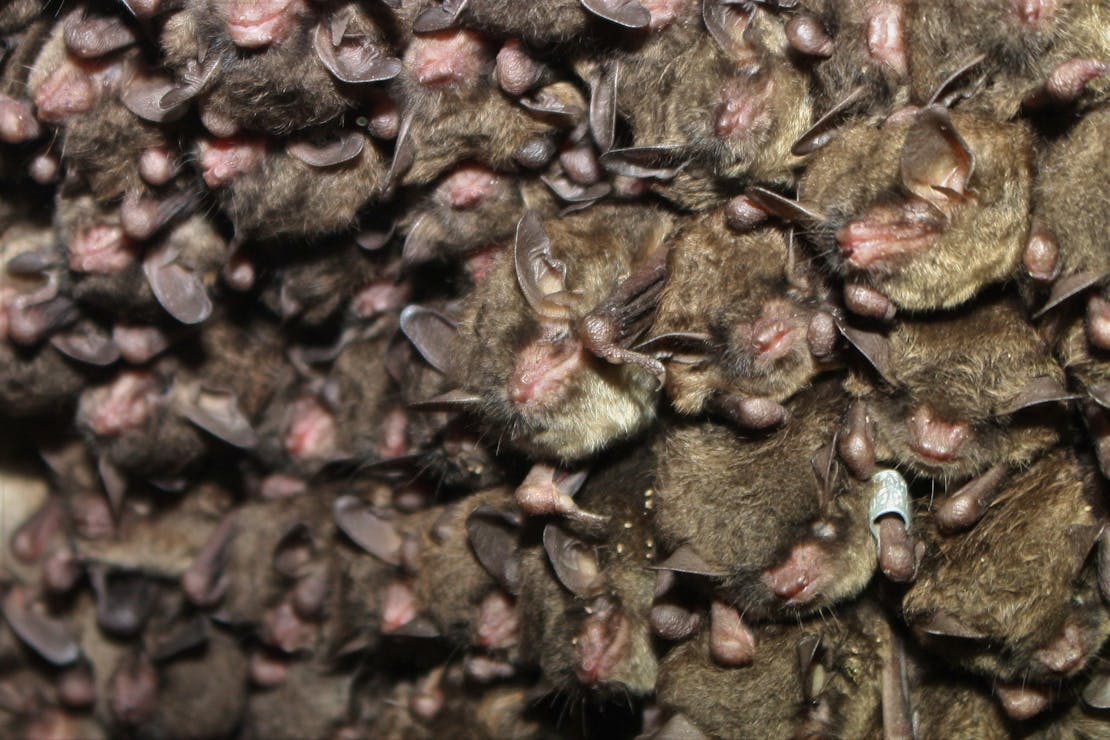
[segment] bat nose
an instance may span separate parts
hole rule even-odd
[[[907,422],[912,448],[915,452],[923,457],[940,462],[945,462],[954,458],[971,435],[971,431],[966,423],[958,422],[949,422],[938,418],[930,408],[923,406],[917,409]]]

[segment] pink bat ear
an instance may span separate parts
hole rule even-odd
[[[935,207],[942,213],[949,214],[953,206],[966,195],[975,162],[973,154],[952,123],[947,110],[939,105],[933,105],[919,111],[906,134],[901,153],[901,178],[906,189]]]
[[[562,585],[578,598],[587,598],[596,594],[602,579],[595,549],[584,542],[568,534],[557,525],[548,523],[543,532],[543,545],[557,577]]]
[[[457,336],[457,326],[451,319],[439,312],[422,306],[411,305],[402,310],[400,322],[401,330],[430,365],[444,375],[451,375],[454,361]]]

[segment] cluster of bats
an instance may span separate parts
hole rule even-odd
[[[26,738],[744,738],[1110,738],[1110,241],[1110,0],[8,0],[0,11],[0,736]]]

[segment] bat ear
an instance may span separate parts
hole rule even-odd
[[[847,340],[867,361],[879,374],[885,381],[892,385],[899,384],[893,373],[890,357],[890,344],[888,339],[884,334],[858,329],[838,321],[838,327],[841,333]]]
[[[1080,572],[1090,557],[1092,552],[1099,543],[1105,529],[1105,525],[1090,524],[1086,525],[1075,524],[1067,527],[1065,540],[1071,548],[1075,561],[1075,569],[1076,575]]]
[[[301,566],[315,555],[316,547],[311,530],[305,522],[296,522],[283,533],[275,546],[271,555],[272,566],[276,572],[287,577],[296,577]]]
[[[1096,673],[1083,689],[1082,694],[1082,699],[1085,704],[1096,709],[1110,709],[1110,673]]]
[[[688,162],[678,162],[685,151],[681,145],[656,145],[652,146],[632,147],[608,150],[600,158],[600,162],[606,170],[612,173],[638,178],[648,178],[660,180],[668,180],[673,178],[687,166]]]
[[[718,578],[726,576],[727,572],[709,565],[689,544],[682,544],[671,555],[662,562],[654,566],[653,569],[660,570],[668,570],[681,573],[685,573],[713,578]]]
[[[578,598],[587,598],[596,594],[601,579],[600,567],[595,550],[584,542],[568,534],[555,524],[547,524],[543,532],[543,546],[558,579],[562,585]]]
[[[88,17],[81,13],[73,13],[64,22],[64,41],[67,49],[76,56],[85,59],[96,59],[135,44],[137,40],[134,31],[117,16]]]
[[[366,145],[366,137],[357,131],[349,131],[325,143],[318,145],[303,140],[291,142],[286,145],[286,151],[289,155],[310,166],[318,168],[332,167],[353,160],[361,154]]]
[[[45,247],[23,252],[8,260],[4,267],[9,274],[16,275],[36,276],[43,274],[61,265],[61,259],[58,251],[49,247]]]
[[[336,79],[344,83],[357,84],[377,82],[392,79],[400,73],[402,65],[399,59],[385,55],[379,47],[361,37],[345,38],[346,26],[344,19],[349,23],[349,15],[345,15],[329,28],[322,23],[317,26],[314,37],[314,49],[320,61]]]
[[[439,312],[419,305],[409,305],[402,311],[400,319],[401,330],[430,365],[444,375],[450,375],[452,371],[457,334],[457,326],[451,319]]]
[[[337,527],[357,545],[380,560],[391,565],[400,565],[403,540],[393,525],[371,512],[369,507],[356,497],[347,495],[337,499],[333,507],[333,514]]]
[[[902,183],[907,190],[936,207],[941,213],[949,213],[954,201],[962,200],[967,192],[968,184],[974,170],[974,156],[953,125],[946,109],[936,104],[919,111],[906,134],[902,149],[900,162]]]
[[[956,102],[960,97],[969,97],[958,84],[962,81],[966,81],[967,74],[987,58],[987,54],[983,53],[973,57],[961,65],[939,85],[929,101],[928,106],[940,105],[946,108]]]
[[[1046,376],[1039,376],[1033,379],[1012,398],[996,411],[996,416],[1005,416],[1040,404],[1071,401],[1080,397],[1076,394],[1070,393],[1059,380]]]
[[[712,338],[707,334],[695,332],[670,332],[652,337],[634,347],[634,351],[681,364],[696,364],[704,361],[714,353],[714,344]]]
[[[182,82],[164,94],[159,102],[161,108],[167,110],[175,110],[187,104],[202,93],[215,78],[221,66],[221,56],[214,52],[206,52],[200,60],[188,62]]]
[[[104,487],[113,514],[117,514],[121,509],[128,485],[127,479],[124,473],[102,454],[98,459],[97,464],[98,474]]]
[[[167,261],[163,261],[164,249],[155,249],[143,260],[143,271],[150,287],[158,303],[175,319],[185,324],[198,324],[207,319],[212,313],[213,305],[202,280],[199,276],[174,262],[172,257]]]
[[[438,248],[442,235],[442,229],[438,221],[434,220],[429,214],[425,213],[417,218],[406,235],[402,250],[402,266],[407,269],[433,261],[439,254]]]
[[[384,189],[387,194],[392,192],[400,183],[401,179],[415,163],[416,148],[411,136],[411,130],[413,114],[409,113],[402,118],[394,146],[394,153],[389,170],[386,177]]]
[[[132,635],[139,631],[145,622],[151,606],[151,584],[143,573],[136,571],[121,571],[109,572],[105,565],[93,565],[88,569],[90,580],[96,599],[96,613],[97,623],[105,632],[115,635]]]
[[[0,611],[15,634],[44,659],[56,666],[68,665],[77,661],[81,654],[80,647],[65,624],[38,613],[31,608],[26,587],[16,586],[11,589],[0,603]]]
[[[120,353],[111,336],[103,332],[94,323],[87,321],[82,321],[70,330],[53,335],[50,340],[51,345],[62,354],[80,362],[96,366],[107,366],[119,359]]]
[[[259,442],[258,436],[249,421],[239,408],[235,395],[229,392],[197,388],[183,404],[182,412],[183,416],[198,427],[233,446],[243,449],[253,449]]]
[[[148,649],[152,660],[157,663],[162,662],[199,648],[207,644],[209,640],[210,624],[208,617],[202,614],[198,614],[177,622],[167,632],[153,637]]]
[[[813,701],[820,693],[823,686],[817,684],[823,683],[820,679],[823,674],[823,666],[816,662],[821,646],[821,636],[814,634],[807,634],[798,639],[796,646],[796,653],[798,664],[798,669],[801,680],[804,696],[807,701]],[[813,674],[822,674],[817,676]]]
[[[651,20],[651,13],[635,0],[580,0],[583,7],[590,12],[599,17],[626,28],[635,29],[647,27]]]
[[[919,625],[919,628],[927,634],[945,637],[950,637],[971,640],[984,640],[986,636],[965,625],[955,616],[949,612],[942,610],[937,610],[930,619]]]
[[[123,86],[119,99],[127,109],[140,119],[155,123],[173,122],[184,116],[188,109],[189,98],[173,94],[178,90],[170,78],[160,75],[135,74]],[[168,98],[172,105],[167,105],[164,101]]]
[[[1100,283],[1107,277],[1103,274],[1088,271],[1068,275],[1060,278],[1053,283],[1049,296],[1045,303],[1033,316],[1035,320],[1075,296]]]
[[[564,319],[569,316],[568,307],[552,299],[553,296],[567,297],[566,275],[567,269],[566,264],[555,258],[551,252],[552,244],[536,211],[528,210],[518,223],[514,245],[514,265],[518,283],[523,295],[532,309],[543,318]]]
[[[410,409],[421,411],[466,411],[480,406],[484,401],[481,396],[467,392],[461,389],[455,389],[423,401],[414,402],[409,404]]]
[[[419,616],[388,632],[389,635],[395,637],[408,637],[426,639],[433,639],[441,637],[442,633],[432,620],[426,617]]]
[[[866,89],[866,85],[859,85],[851,90],[847,95],[827,111],[794,142],[790,150],[793,155],[800,156],[809,154],[823,147],[836,136],[839,130],[838,125],[843,121],[845,112],[864,96]]]
[[[739,52],[745,44],[744,37],[755,13],[755,8],[748,3],[731,2],[727,0],[702,0],[702,17],[706,28],[721,50],[731,57],[742,56]]]
[[[488,506],[479,506],[467,517],[466,526],[469,543],[480,563],[510,594],[517,595],[520,589],[520,565],[517,545],[519,521],[514,521],[511,516]]]
[[[833,497],[833,485],[836,473],[836,452],[835,441],[831,441],[815,451],[811,458],[811,466],[819,485],[821,497],[821,510],[827,513],[832,503]]]
[[[752,187],[744,194],[760,208],[778,217],[788,223],[802,225],[822,224],[828,220],[826,216],[815,208],[802,202],[781,195],[773,191],[760,187]]]
[[[565,177],[556,175],[541,175],[540,179],[553,193],[563,201],[581,207],[586,207],[606,196],[611,192],[612,186],[604,181],[585,186],[572,182]]]
[[[422,12],[415,20],[413,24],[413,31],[417,33],[427,33],[445,30],[454,27],[468,4],[469,0],[444,0],[441,5],[431,7]]]
[[[589,128],[601,154],[608,152],[614,144],[617,112],[617,86],[620,70],[619,63],[609,67],[604,67],[601,71],[590,83],[589,120]]]

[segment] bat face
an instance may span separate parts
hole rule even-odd
[[[1030,174],[1030,138],[1021,124],[1001,124],[968,115],[948,112],[934,106],[920,111],[907,120],[886,124],[880,129],[863,126],[847,130],[815,155],[798,187],[803,200],[813,203],[826,219],[812,238],[849,285],[860,284],[884,294],[895,306],[915,311],[957,307],[989,284],[1007,279],[1019,265],[1029,228]]]
[[[288,144],[284,152],[262,137],[247,136],[202,140],[197,148],[203,179],[209,187],[218,190],[217,197],[239,232],[257,239],[272,239],[284,236],[315,236],[348,230],[354,223],[359,209],[382,192],[387,172],[385,161],[378,149],[360,133],[332,131],[323,145],[307,140]],[[306,209],[311,209],[315,216],[309,223],[302,216]]]
[[[1024,465],[1057,441],[1063,428],[1064,412],[1050,404],[1065,397],[1062,372],[1016,303],[1004,299],[981,302],[971,308],[927,321],[902,320],[888,333],[889,352],[880,363],[891,382],[863,382],[854,374],[847,384],[848,391],[862,400],[875,438],[875,458],[939,480],[955,480],[981,472],[994,464]],[[1045,384],[1055,387],[1056,393],[1038,391]]]
[[[543,546],[525,554],[522,560],[520,603],[522,649],[535,655],[542,668],[560,690],[586,689],[595,697],[630,694],[637,696],[650,693],[655,684],[657,666],[648,619],[656,574],[648,568],[652,554],[650,490],[654,467],[648,447],[625,452],[620,459],[591,473],[578,497],[585,506],[610,518],[602,530],[551,523],[543,529]]]
[[[784,427],[768,434],[739,434],[730,428],[710,423],[690,424],[673,428],[662,442],[656,504],[657,530],[664,544],[672,550],[687,547],[698,555],[718,580],[717,592],[750,620],[786,618],[824,608],[857,594],[870,580],[876,566],[875,545],[868,530],[869,492],[835,470],[816,470],[822,448],[828,450],[843,401],[838,398],[839,383],[830,382],[802,394],[788,405],[791,415]],[[731,514],[720,517],[721,506]]]
[[[909,50],[911,84],[915,98],[925,101],[953,72],[981,53],[986,57],[968,73],[978,87],[968,105],[1004,118],[1016,114],[1023,104],[1069,103],[1080,97],[1091,80],[1098,75],[1096,60],[1106,61],[1107,41],[1097,28],[1105,28],[1108,12],[1104,5],[1063,0],[1032,0],[1028,2],[996,3],[987,0],[970,3],[948,2],[911,4],[907,14],[907,42]],[[1105,82],[1094,82],[1084,97],[1097,99],[1105,95]]]
[[[811,10],[796,13],[787,24],[786,33],[796,51],[814,58],[813,73],[817,81],[822,111],[843,103],[851,97],[851,101],[843,111],[879,114],[893,109],[905,98],[908,64],[905,34],[906,19],[905,4],[899,0],[888,2],[868,2],[864,0],[829,0],[808,4]]]
[[[703,216],[683,230],[670,245],[668,278],[648,341],[674,333],[676,346],[684,340],[695,346],[660,349],[674,352],[668,364],[667,390],[675,407],[685,413],[699,413],[714,394],[765,397],[782,402],[807,385],[825,364],[816,356],[808,334],[824,291],[817,273],[793,262],[792,248],[779,230],[768,228],[738,235],[727,227],[721,211]],[[654,340],[665,345],[668,339]]]
[[[615,334],[631,330],[640,335],[658,277],[650,260],[668,225],[667,218],[653,211],[637,211],[642,220],[622,231],[597,230],[595,219],[624,212],[619,208],[612,212],[596,209],[542,225],[535,216],[522,218],[513,255],[500,254],[467,301],[458,326],[457,338],[427,336],[417,343],[425,356],[437,355],[448,376],[460,383],[466,402],[508,444],[547,459],[582,460],[614,441],[636,435],[653,419],[657,382],[637,364],[639,358],[603,361],[604,348],[588,349],[592,337],[583,321],[644,266],[652,269],[639,304],[622,297],[617,313],[630,312]],[[442,348],[453,341],[455,356]]]
[[[1098,594],[1094,567],[1085,565],[1102,525],[1098,486],[1091,470],[1067,451],[1055,451],[1009,481],[978,525],[964,533],[947,536],[934,534],[916,581],[902,603],[906,617],[929,647],[968,669],[1009,682],[1052,682],[1082,671],[1110,634],[1110,615]]]
[[[324,8],[301,0],[264,0],[194,0],[168,20],[160,39],[168,61],[181,80],[175,92],[182,101],[200,96],[205,125],[218,123],[218,135],[232,135],[239,129],[284,134],[335,120],[358,102],[371,97],[370,84],[396,76],[399,66],[380,28],[357,4],[351,3]]]

